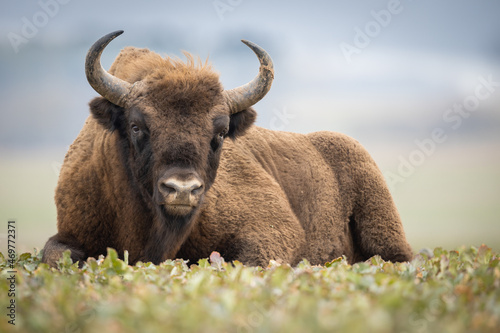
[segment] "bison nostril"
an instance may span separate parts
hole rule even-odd
[[[170,182],[162,182],[160,185],[160,189],[163,194],[166,195],[170,195],[175,193],[178,191],[178,187],[174,184]]]
[[[203,190],[203,185],[201,184],[196,184],[195,186],[194,184],[191,190],[191,194],[195,196],[200,195]]]

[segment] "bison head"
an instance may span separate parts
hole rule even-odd
[[[186,224],[192,219],[203,200],[204,195],[214,181],[219,162],[223,142],[226,137],[234,138],[243,133],[255,120],[256,115],[251,106],[263,98],[270,88],[274,76],[272,60],[262,48],[248,41],[243,41],[257,56],[260,62],[259,74],[249,83],[231,90],[223,90],[217,75],[208,65],[196,61],[187,53],[187,63],[160,56],[146,49],[126,48],[119,55],[108,72],[100,65],[100,56],[107,44],[124,31],[117,31],[102,37],[89,50],[86,60],[86,75],[91,86],[103,97],[93,100],[90,105],[93,116],[105,127],[118,132],[128,174],[134,184],[166,223]],[[174,229],[183,229],[184,225],[177,225]]]

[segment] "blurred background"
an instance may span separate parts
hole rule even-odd
[[[238,40],[248,39],[264,47],[275,61],[276,77],[269,95],[255,106],[259,115],[257,124],[266,128],[304,133],[322,130],[343,132],[357,139],[369,150],[386,177],[403,220],[408,238],[414,249],[440,246],[449,249],[462,245],[487,245],[500,251],[500,25],[500,2],[452,0],[440,1],[383,0],[359,1],[287,1],[211,0],[126,2],[113,0],[103,1],[40,0],[31,2],[5,1],[0,2],[0,227],[0,251],[6,251],[7,220],[16,219],[18,252],[42,248],[47,238],[56,233],[56,211],[53,198],[59,170],[66,151],[77,135],[89,113],[87,104],[96,94],[88,84],[84,74],[84,61],[87,50],[100,36],[121,28],[126,32],[108,46],[101,60],[107,69],[124,46],[147,47],[161,54],[181,57],[184,50],[208,59],[219,73],[224,87],[231,88],[245,83],[257,75],[258,63],[253,53]]]

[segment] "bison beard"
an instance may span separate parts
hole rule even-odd
[[[382,174],[371,157],[357,141],[341,133],[319,132],[306,135],[268,130],[253,125],[257,114],[251,107],[269,91],[274,74],[271,58],[262,48],[250,42],[244,41],[258,57],[260,63],[259,74],[247,84],[230,90],[223,90],[218,76],[209,65],[198,63],[187,53],[187,63],[160,56],[148,50],[127,47],[120,53],[108,73],[100,66],[100,56],[105,46],[122,32],[115,32],[102,37],[90,48],[86,62],[86,72],[90,85],[101,95],[90,103],[91,114],[66,155],[56,190],[58,233],[49,239],[44,248],[42,261],[54,267],[65,250],[70,250],[73,260],[82,262],[87,258],[105,254],[107,246],[115,248],[118,253],[129,252],[129,262],[150,261],[157,264],[167,259],[182,258],[195,262],[216,250],[228,260],[237,260],[249,265],[266,265],[272,259],[295,265],[305,257],[313,264],[322,264],[343,255],[352,263],[377,255],[387,260],[403,261],[412,259],[412,251],[406,239],[400,218]]]
[[[181,245],[187,237],[199,212],[198,208],[185,216],[177,216],[169,214],[166,212],[163,206],[157,206],[155,219],[154,220],[145,249],[145,257],[156,265],[167,259],[175,257]]]

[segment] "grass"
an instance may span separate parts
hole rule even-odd
[[[40,253],[24,253],[12,262],[0,254],[0,285],[2,316],[0,320],[0,331],[5,332],[13,329],[5,315],[8,304],[10,265],[17,271],[15,284],[16,330],[22,332],[334,332],[498,332],[500,325],[500,255],[484,245],[478,248],[472,247],[448,251],[439,248],[421,251],[412,262],[392,264],[376,256],[363,263],[349,265],[343,257],[321,266],[313,266],[304,260],[294,268],[271,261],[267,267],[247,267],[238,262],[227,264],[215,251],[210,257],[194,264],[179,260],[169,260],[159,265],[141,263],[131,266],[127,264],[127,253],[121,261],[116,252],[110,248],[106,257],[87,260],[81,269],[66,255],[59,263],[59,269],[52,269],[40,263]]]

